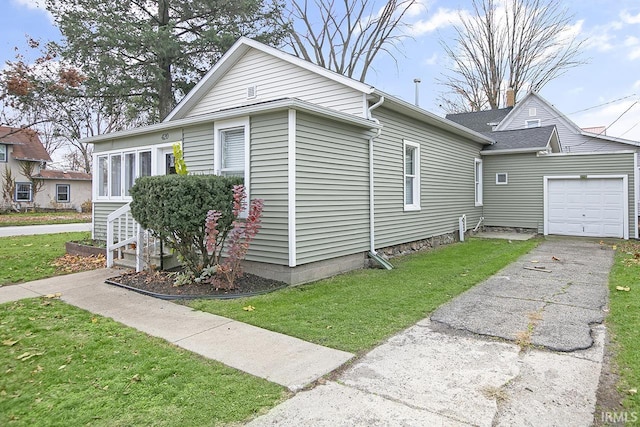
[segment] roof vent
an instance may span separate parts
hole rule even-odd
[[[252,85],[252,86],[247,87],[247,98],[249,99],[256,98],[257,96],[257,87],[256,85]]]

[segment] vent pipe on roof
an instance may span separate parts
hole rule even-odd
[[[515,105],[515,92],[513,88],[509,87],[506,91],[506,107],[514,107]]]
[[[421,83],[421,79],[420,78],[416,78],[413,80],[415,84],[415,106],[419,106],[419,84]]]

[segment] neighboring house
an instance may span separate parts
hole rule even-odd
[[[0,126],[0,179],[2,185],[3,193],[11,187],[11,194],[3,194],[3,204],[10,205],[4,207],[21,209],[32,207],[64,209],[80,209],[83,202],[91,201],[91,175],[78,172],[65,172],[46,169],[46,164],[52,161],[35,131],[28,129],[22,129]],[[39,187],[34,196],[33,182],[42,182]],[[9,174],[12,178],[12,185],[5,185]]]
[[[514,106],[501,109],[447,115],[446,118],[478,132],[513,130],[544,126],[555,125],[562,143],[562,152],[569,153],[588,153],[611,152],[625,150],[639,150],[640,142],[605,135],[605,127],[600,126],[582,129],[536,92],[530,92]]]
[[[43,181],[44,184],[37,199],[44,202],[38,206],[60,209],[72,209],[81,210],[84,204],[91,203],[92,193],[92,175],[82,172],[45,169],[40,171],[36,178]]]
[[[367,252],[374,256],[381,249],[427,241],[434,243],[454,241],[463,215],[470,229],[481,222],[546,231],[547,227],[546,168],[555,176],[566,166],[578,176],[604,173],[589,158],[556,156],[561,146],[555,126],[535,129],[526,141],[496,138],[466,128],[371,87],[252,40],[241,37],[162,123],[85,139],[94,145],[95,178],[93,184],[94,239],[116,240],[118,224],[129,224],[129,190],[138,176],[172,173],[172,144],[181,143],[190,173],[242,174],[250,197],[265,199],[263,225],[248,254],[247,271],[292,283],[303,283],[365,265]],[[626,177],[626,189],[635,186],[632,156],[621,156],[607,173]],[[513,211],[507,219],[503,214],[519,201],[504,196],[530,180],[530,187],[517,195],[521,200],[532,194],[533,207]],[[533,171],[523,180],[502,161],[514,156],[528,160]],[[636,227],[623,210],[615,234],[622,238],[636,232]],[[493,183],[492,174],[504,174],[508,182]],[[136,242],[136,237],[120,235],[123,242]],[[623,192],[624,200],[635,200],[632,192]]]

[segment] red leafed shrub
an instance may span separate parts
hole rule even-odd
[[[262,199],[255,199],[250,202],[246,218],[241,220],[241,214],[246,210],[246,193],[243,185],[236,185],[233,189],[233,221],[231,230],[227,233],[219,231],[218,221],[222,215],[219,211],[209,210],[205,224],[207,252],[214,256],[215,263],[213,271],[206,271],[212,273],[203,279],[213,284],[219,289],[234,289],[236,279],[242,276],[241,263],[246,257],[250,244],[257,234],[261,226],[261,219],[264,203]],[[227,245],[227,251],[223,254],[225,245]]]

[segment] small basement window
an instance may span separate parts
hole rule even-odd
[[[506,185],[508,182],[508,177],[507,173],[497,173],[496,176],[496,184],[499,185]]]

